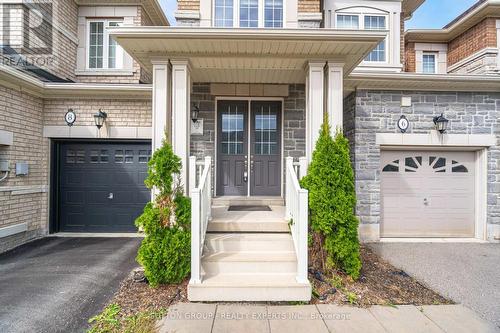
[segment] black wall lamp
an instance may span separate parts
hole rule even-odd
[[[434,122],[436,130],[443,134],[447,131],[449,122],[449,120],[445,118],[443,114],[439,115],[441,116],[437,116],[433,118],[433,122]]]
[[[199,113],[199,105],[195,105],[197,104],[193,105],[193,109],[191,111],[191,118],[194,123],[196,123],[198,121]]]
[[[99,110],[94,116],[94,119],[96,127],[99,129],[101,129],[104,124],[107,117],[107,114],[100,109]]]

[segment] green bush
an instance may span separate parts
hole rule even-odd
[[[320,135],[313,153],[312,161],[308,169],[308,173],[301,181],[301,186],[309,190],[309,200],[311,231],[320,235],[319,239],[323,241],[322,247],[327,253],[326,264],[343,270],[355,280],[359,277],[361,266],[358,235],[358,220],[354,213],[356,202],[356,197],[354,183],[354,175],[349,154],[349,143],[342,133],[337,133],[334,139],[331,135],[327,117],[320,131]]]
[[[145,237],[138,251],[137,260],[144,268],[146,277],[152,287],[162,284],[180,282],[190,273],[190,236],[191,204],[190,199],[184,196],[177,180],[181,167],[180,159],[174,154],[171,147],[167,142],[163,142],[163,146],[154,153],[148,165],[148,176],[145,181],[146,186],[156,192],[155,200],[147,204],[144,209],[143,214],[136,219],[135,224],[144,231]]]

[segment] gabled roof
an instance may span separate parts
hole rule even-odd
[[[480,0],[451,22],[441,29],[409,29],[405,34],[405,38],[406,42],[447,42],[457,37],[483,20],[488,17],[500,17],[500,0]]]
[[[120,5],[124,6],[129,5],[138,5],[142,6],[151,19],[154,26],[169,26],[170,24],[161,6],[157,0],[108,0],[104,1],[100,0],[75,0],[76,3],[81,6],[101,6]]]

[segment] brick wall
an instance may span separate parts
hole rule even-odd
[[[93,115],[100,109],[107,113],[106,125],[110,127],[116,126],[125,127],[148,127],[152,125],[151,120],[152,109],[151,100],[131,100],[109,99],[77,99],[73,100],[59,99],[48,99],[44,101],[44,111],[43,124],[49,126],[65,125],[64,115],[70,107],[75,111],[77,118],[75,125],[80,126],[94,126],[94,120]]]
[[[487,47],[497,47],[496,24],[496,18],[487,18],[451,41],[448,48],[448,66],[452,65],[469,56]]]
[[[23,30],[23,26],[39,26],[42,21],[40,17],[36,15],[32,15],[33,12],[31,4],[23,5],[19,4],[0,6],[0,13],[4,18],[9,17],[8,27],[1,34],[9,32],[11,38],[6,42],[25,58],[30,63],[64,79],[75,80],[75,75],[74,71],[76,62],[77,37],[77,6],[73,0],[67,0],[65,1],[56,1],[52,2],[52,20],[47,22],[53,29],[38,30],[36,35],[30,30]],[[45,48],[50,45],[50,41],[52,41],[52,52],[49,54],[41,54],[37,51],[31,50],[34,48]],[[35,7],[41,10],[44,17],[50,17],[49,7]],[[22,44],[29,37],[29,48],[21,50]]]
[[[301,13],[310,13],[321,12],[321,5],[320,7],[321,1],[319,0],[298,0],[298,12]]]
[[[404,51],[405,55],[404,70],[406,72],[416,72],[416,60],[415,43],[407,43]]]
[[[0,86],[0,129],[13,132],[13,146],[0,146],[0,160],[9,160],[11,172],[5,181],[0,182],[0,228],[27,222],[28,231],[0,239],[0,253],[25,242],[43,235],[47,230],[48,194],[42,191],[40,187],[48,185],[48,140],[42,138],[43,103],[42,99],[17,90]],[[27,162],[29,166],[29,174],[25,176],[15,176],[15,166],[16,162]],[[19,194],[16,190],[25,189],[33,193]]]
[[[177,1],[178,5],[178,10],[199,10],[200,8],[200,0],[179,0]]]
[[[346,133],[354,147],[351,151],[355,170],[356,188],[358,200],[356,213],[360,218],[362,224],[380,224],[380,147],[375,144],[376,138],[376,133],[399,133],[397,122],[401,114],[405,114],[411,123],[408,133],[427,133],[431,130],[433,117],[443,112],[450,121],[450,127],[449,132],[455,134],[493,134],[500,138],[500,93],[443,92],[437,93],[425,92],[378,91],[371,91],[359,90],[347,98],[344,104],[344,124],[347,128]],[[500,160],[500,147],[494,146],[488,150],[488,225],[500,225],[500,171],[498,167]],[[412,96],[412,106],[404,108],[400,106],[402,96]]]

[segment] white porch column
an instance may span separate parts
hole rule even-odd
[[[337,129],[343,130],[343,64],[339,63],[335,63],[329,62],[327,66],[328,83],[327,92],[327,109],[332,136],[336,134]]]
[[[168,59],[152,60],[153,68],[153,81],[152,104],[152,149],[154,151],[161,147],[162,141],[165,137],[166,131],[170,136],[170,122],[171,118],[170,101],[170,76],[171,74]]]
[[[325,91],[324,86],[324,69],[326,62],[318,62],[308,62],[306,70],[307,72],[306,77],[306,156],[310,162],[311,161],[316,142],[319,136],[320,129],[323,122],[324,108],[324,95]]]
[[[188,183],[188,163],[190,139],[190,88],[191,84],[190,79],[190,66],[188,60],[171,60],[172,70],[172,145],[174,153],[180,157],[182,164],[181,177],[181,181],[184,188],[184,191],[187,195]]]

